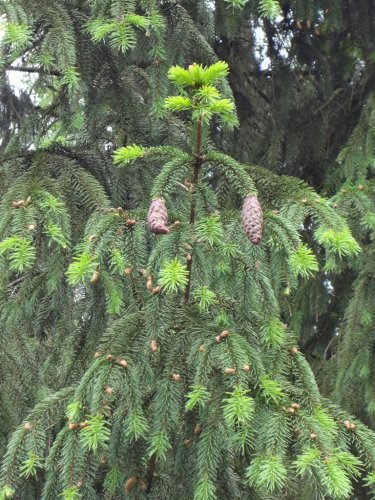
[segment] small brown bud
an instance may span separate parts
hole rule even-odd
[[[296,21],[296,26],[298,30],[302,30],[302,24],[300,20],[298,18]]]
[[[136,224],[136,220],[134,219],[127,219],[126,222],[127,225],[131,227],[135,225]]]
[[[29,226],[28,224],[28,229],[31,231],[33,231],[35,228],[36,227],[35,224],[30,224]]]
[[[250,366],[248,364],[244,364],[242,367],[242,370],[246,373],[248,373],[250,370]]]
[[[26,207],[25,200],[21,199],[23,200],[16,200],[12,201],[11,205],[12,207],[17,209],[22,207]]]
[[[74,424],[76,423],[69,422],[68,427],[69,430],[71,431],[77,429],[79,426],[79,424]]]
[[[191,254],[187,254],[186,259],[188,260],[186,261],[191,261],[192,259],[192,255]]]
[[[128,494],[136,484],[138,480],[138,477],[134,475],[135,476],[131,476],[125,483],[125,493]]]
[[[292,415],[295,414],[295,409],[291,407],[287,409],[287,412]]]
[[[198,424],[195,426],[194,433],[197,436],[199,436],[202,431],[202,426],[201,428],[200,424]]]
[[[129,276],[132,272],[133,268],[132,270],[132,267],[128,267],[124,269],[124,274],[125,276]]]
[[[313,433],[310,434],[310,438],[313,440],[317,439],[317,434],[313,432]]]
[[[126,368],[127,366],[127,362],[123,359],[118,362],[118,363],[121,367]]]
[[[158,350],[158,345],[156,340],[154,339],[153,338],[150,342],[150,345],[152,352],[156,353]]]
[[[146,284],[146,287],[148,291],[152,292],[153,288],[153,282],[151,277],[149,277]]]
[[[296,347],[294,347],[289,350],[290,354],[294,356],[295,354],[296,356],[299,352],[298,348]]]
[[[101,456],[100,459],[100,464],[104,465],[105,463],[106,465],[106,460],[104,456]]]
[[[141,490],[142,491],[147,491],[147,483],[142,479],[138,479],[138,483],[139,487]]]
[[[224,371],[224,373],[228,375],[232,375],[236,373],[236,369],[232,368],[226,368]]]
[[[191,443],[191,439],[185,439],[183,442],[184,445],[187,446]]]
[[[99,281],[100,275],[99,271],[97,270],[96,269],[93,273],[91,278],[90,281],[91,284],[95,284]]]
[[[205,346],[203,345],[202,344],[199,348],[199,352],[205,352]]]
[[[221,338],[225,338],[229,336],[229,331],[227,330],[225,330],[221,332],[220,336]]]
[[[361,184],[360,184],[357,186],[358,190],[363,190],[364,188],[365,187]]]
[[[109,354],[106,356],[106,359],[109,361],[113,361],[114,359],[113,355]]]
[[[296,403],[292,403],[291,405],[291,409],[292,408],[296,410],[298,410],[300,408],[300,404]]]
[[[354,428],[356,427],[354,423],[350,423],[350,430],[356,429]]]
[[[159,294],[161,290],[161,287],[159,286],[156,287],[152,289],[152,294],[155,295]]]
[[[97,358],[99,358],[101,354],[98,350],[97,353],[96,351],[94,357]]]
[[[109,395],[112,395],[113,393],[113,388],[112,388],[108,386],[105,388],[105,392]]]
[[[97,237],[97,236],[93,234],[91,234],[90,236],[89,234],[88,241],[91,242]]]
[[[24,429],[27,431],[30,431],[32,428],[32,424],[30,422],[26,422],[24,425]]]
[[[181,379],[181,375],[177,373],[173,373],[175,374],[172,374],[172,379],[177,382],[179,382]]]
[[[89,422],[86,420],[82,422],[79,424],[79,426],[81,429],[87,427]]]
[[[78,481],[76,485],[78,487],[76,488],[81,488],[83,484],[83,481],[79,480],[81,481]]]
[[[183,224],[182,223],[181,221],[175,221],[173,224],[173,226],[178,227],[179,227]]]
[[[338,208],[339,205],[336,203],[335,202],[332,206],[334,207],[332,208]]]
[[[215,338],[216,342],[219,343],[220,343],[222,339],[221,335],[217,335]]]
[[[345,427],[349,430],[351,425],[351,422],[349,420],[345,420],[343,423]]]
[[[300,201],[304,204],[307,204],[308,203],[308,199],[306,198],[304,198]]]

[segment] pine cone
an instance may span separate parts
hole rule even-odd
[[[149,209],[148,216],[148,224],[151,231],[156,234],[165,234],[169,233],[169,228],[167,227],[168,215],[164,200],[159,198],[152,201]]]
[[[263,217],[262,210],[257,197],[253,195],[248,195],[245,199],[243,203],[241,214],[241,218],[242,226],[246,235],[251,242],[256,245],[259,244],[261,239],[263,226]]]

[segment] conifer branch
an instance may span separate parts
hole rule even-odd
[[[156,454],[153,454],[148,465],[148,466],[145,477],[146,486],[146,493],[149,493],[151,490],[154,477],[154,475],[156,468]]]
[[[11,289],[18,284],[24,281],[24,277],[23,276],[16,279],[9,283],[8,284],[8,289]]]
[[[53,76],[62,76],[62,72],[58,70],[45,70],[42,68],[38,68],[30,66],[17,66],[11,65],[6,68],[8,72],[9,71],[14,71],[30,73],[34,73],[45,74]]]
[[[191,199],[189,220],[191,227],[195,221],[195,192],[199,179],[200,168],[202,164],[202,158],[200,157],[202,142],[202,121],[200,118],[197,122],[196,143],[193,176],[191,192]],[[185,290],[184,303],[186,304],[188,301],[190,296],[192,268],[193,260],[192,254],[188,260],[187,258],[188,282]]]

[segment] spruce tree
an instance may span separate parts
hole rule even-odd
[[[344,168],[327,180],[323,196],[296,177],[280,175],[249,163],[249,147],[234,151],[238,122],[228,76],[229,68],[213,52],[215,30],[230,37],[249,15],[270,30],[293,12],[303,29],[311,16],[320,16],[321,5],[281,4],[273,0],[248,3],[240,0],[206,2],[106,1],[1,2],[5,20],[2,50],[0,259],[1,271],[1,369],[2,391],[0,397],[2,465],[0,480],[0,498],[196,498],[350,498],[359,479],[369,495],[375,483],[375,434],[356,417],[371,423],[372,400],[371,335],[372,229],[372,100],[368,103],[339,158]],[[330,365],[339,360],[335,390],[323,384],[324,397],[319,390],[311,368],[297,345],[303,321],[311,315],[311,299],[326,297],[332,282],[348,270],[357,275],[352,300],[341,305],[346,311],[344,344]],[[366,398],[367,412],[348,399],[345,390],[359,375]],[[10,72],[33,75],[20,93],[9,84]],[[326,397],[333,394],[341,408]]]

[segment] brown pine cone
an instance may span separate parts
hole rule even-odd
[[[168,214],[167,209],[164,200],[159,198],[152,201],[148,213],[148,224],[151,231],[156,234],[168,234],[170,231],[168,227],[167,228]]]
[[[243,203],[241,214],[241,218],[242,226],[246,235],[251,242],[256,245],[260,243],[262,234],[263,226],[263,216],[262,209],[258,200],[255,195],[248,195],[245,199]]]

